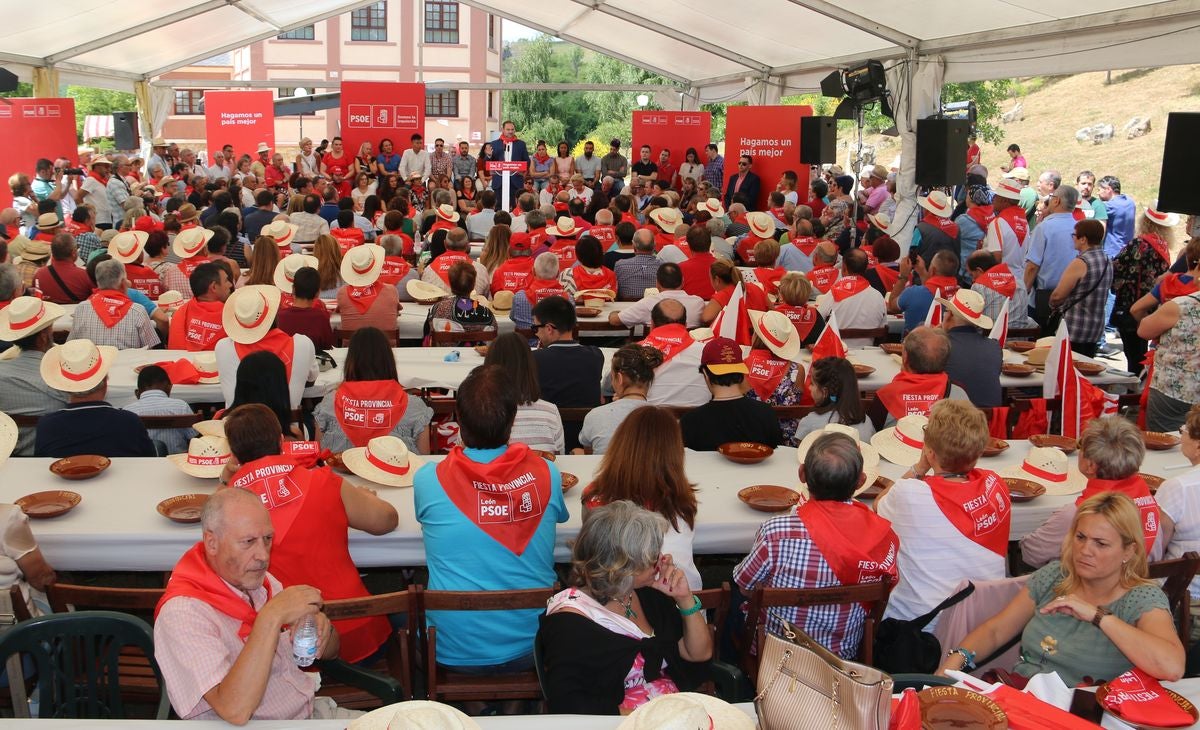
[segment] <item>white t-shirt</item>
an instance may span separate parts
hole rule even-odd
[[[682,304],[686,312],[686,327],[691,328],[699,327],[701,323],[700,316],[706,302],[701,298],[681,290],[664,290],[657,295],[645,297],[617,313],[622,324],[631,327],[638,324],[651,325],[651,310],[661,299],[674,299]]]
[[[581,198],[586,202],[590,202],[591,199],[594,193],[591,188],[585,187],[580,191],[576,191],[573,186],[568,188],[569,199],[573,200],[577,198]]]
[[[1165,546],[1165,559],[1179,558],[1187,551],[1200,551],[1200,467],[1196,467],[1183,474],[1165,481],[1154,495],[1159,507],[1174,523],[1174,530],[1170,543]],[[1200,578],[1195,578],[1191,584],[1189,591],[1193,600],[1200,600]]]
[[[80,188],[84,191],[83,202],[91,205],[95,210],[95,220],[100,224],[110,223],[112,219],[111,210],[107,193],[107,185],[88,175],[83,181]]]
[[[315,379],[318,372],[315,360],[315,348],[311,339],[301,334],[294,334],[293,339],[294,343],[292,367],[288,385],[291,408],[299,408],[306,382]],[[236,351],[233,340],[227,337],[219,340],[214,349],[223,396],[227,407],[232,404],[236,385],[236,376],[240,359]]]
[[[871,286],[839,302],[834,302],[831,292],[819,296],[816,301],[816,307],[822,316],[828,321],[831,312],[835,312],[838,326],[843,329],[871,329],[885,326],[887,322],[886,303],[881,294]],[[844,342],[849,347],[853,347],[874,344],[869,340],[858,338],[851,338]]]
[[[656,370],[654,381],[646,397],[651,404],[687,407],[703,405],[711,400],[711,395],[699,370],[700,360],[705,343],[695,342]]]

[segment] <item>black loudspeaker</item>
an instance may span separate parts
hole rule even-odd
[[[836,162],[836,120],[832,117],[801,117],[800,162],[810,164],[832,163]]]
[[[116,149],[128,151],[138,149],[140,145],[140,137],[138,129],[138,112],[112,112],[114,127],[114,140]]]
[[[1168,115],[1166,134],[1158,195],[1158,210],[1187,214],[1200,215],[1200,189],[1195,184],[1195,166],[1200,164],[1200,147],[1194,141],[1200,137],[1200,113],[1189,113],[1175,112]]]
[[[935,187],[961,184],[965,179],[966,157],[968,146],[967,140],[971,129],[970,121],[965,120],[938,119],[921,119],[917,125],[916,173],[916,185],[923,187]]]
[[[18,87],[18,77],[12,72],[5,69],[0,69],[0,92],[9,92],[16,91]]]

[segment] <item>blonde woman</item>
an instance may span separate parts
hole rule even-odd
[[[493,274],[498,267],[510,258],[511,227],[504,224],[496,224],[489,231],[478,261],[485,266],[489,274]]]
[[[342,257],[338,243],[331,235],[322,234],[315,240],[313,254],[318,260],[318,272],[320,279],[320,289],[319,298],[330,299],[337,297],[337,291],[343,284],[340,275]]]

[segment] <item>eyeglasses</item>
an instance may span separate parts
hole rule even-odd
[[[738,165],[741,166],[749,166],[750,163],[743,161],[739,161]]]
[[[533,323],[530,328],[533,333],[537,333],[540,329],[544,327],[549,327],[553,325],[546,323]]]
[[[435,143],[435,147],[438,148],[442,148],[444,145],[440,143]]]

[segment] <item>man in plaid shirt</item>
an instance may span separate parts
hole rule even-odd
[[[822,434],[813,441],[800,468],[800,481],[805,482],[812,497],[794,512],[768,519],[760,528],[750,552],[733,571],[733,579],[745,595],[759,588],[822,588],[885,581],[894,584],[898,575],[896,559],[900,543],[890,524],[852,497],[864,481],[863,458],[855,439],[841,432]],[[866,611],[863,605],[856,604],[772,608],[766,614],[766,630],[781,634],[781,619],[792,623],[838,656],[853,660],[859,653]]]

